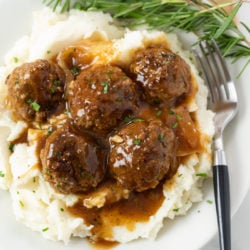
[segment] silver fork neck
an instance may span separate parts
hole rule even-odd
[[[213,162],[214,165],[227,165],[225,153],[224,148],[222,137],[220,134],[220,136],[216,135],[214,139],[213,144],[214,149]]]

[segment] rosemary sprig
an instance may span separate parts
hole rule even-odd
[[[98,10],[110,13],[115,18],[120,21],[121,25],[127,26],[133,28],[142,25],[146,25],[151,29],[155,29],[167,31],[172,31],[175,29],[181,29],[188,32],[193,32],[197,34],[200,40],[215,39],[225,57],[230,57],[236,60],[243,57],[250,57],[250,49],[246,42],[246,38],[233,21],[233,20],[241,5],[241,1],[229,1],[225,3],[215,4],[215,1],[190,0],[186,1],[182,0],[143,0],[139,1],[133,0],[118,0],[114,1],[106,0],[80,0],[76,1],[66,0],[44,0],[45,4],[52,6],[54,10],[60,6],[62,12],[70,10],[72,8],[88,11]],[[230,6],[234,8],[229,15],[224,8]],[[249,33],[249,28],[243,24],[243,26]]]

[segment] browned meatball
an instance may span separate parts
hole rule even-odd
[[[191,77],[190,68],[188,64],[178,55],[165,48],[146,48],[148,49],[143,49],[136,52],[130,66],[130,71],[134,74],[137,81],[142,87],[144,89],[147,101],[151,103],[159,103],[161,102],[172,105],[177,98],[184,94],[189,92],[190,87]]]
[[[170,169],[170,165],[175,156],[175,136],[172,130],[167,127],[163,126],[161,122],[157,121],[153,121],[149,123],[141,122],[131,123],[123,128],[116,134],[110,138],[109,170],[112,176],[124,187],[130,190],[142,191],[156,187],[159,182],[164,178]]]
[[[88,135],[79,135],[74,132],[67,126],[62,128],[61,128],[54,132],[46,139],[45,147],[41,152],[41,156],[44,178],[52,185],[54,189],[62,193],[79,193],[87,191],[96,186],[101,182],[104,177],[106,168],[105,165],[105,159],[106,151]]]
[[[58,105],[63,99],[65,75],[60,67],[52,62],[45,60],[38,60],[33,62],[24,64],[14,69],[12,73],[7,77],[6,82],[8,89],[8,96],[7,100],[8,106],[12,111],[15,117],[22,120],[30,122],[34,121],[39,122],[46,121],[49,115],[54,112]]]
[[[120,123],[123,117],[131,113],[137,109],[136,101],[137,97],[133,81],[119,68],[115,66],[105,66],[99,65],[85,70],[78,76],[76,80],[71,82],[68,89],[68,102],[72,117],[76,125],[81,128],[90,129],[94,131],[109,131]]]

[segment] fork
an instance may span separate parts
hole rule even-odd
[[[220,250],[231,250],[231,224],[230,201],[230,192],[229,173],[224,149],[223,142],[223,132],[225,128],[237,113],[238,105],[237,95],[234,83],[231,78],[225,62],[222,57],[221,53],[216,43],[213,39],[212,41],[204,41],[199,43],[194,50],[194,53],[201,68],[210,93],[208,100],[208,106],[215,114],[214,118],[215,130],[213,141],[213,173],[214,191],[216,207],[220,246]]]

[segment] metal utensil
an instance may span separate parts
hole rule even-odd
[[[229,176],[225,153],[223,145],[223,139],[222,135],[227,124],[236,116],[238,104],[237,95],[234,83],[231,78],[225,62],[216,43],[213,41],[204,41],[199,43],[194,50],[194,52],[202,69],[204,77],[210,92],[208,103],[209,107],[215,114],[214,120],[215,128],[215,133],[213,141],[213,152],[214,156],[213,161],[213,172],[214,190],[216,206],[218,227],[219,232],[220,246],[220,250],[231,250],[231,227],[230,204],[230,195]]]

